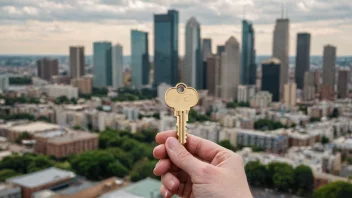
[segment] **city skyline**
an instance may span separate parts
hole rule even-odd
[[[169,1],[121,1],[117,2],[109,1],[86,1],[72,2],[39,0],[41,2],[29,0],[25,1],[1,1],[0,8],[3,14],[0,18],[0,41],[3,45],[0,49],[0,54],[68,54],[68,45],[81,45],[85,47],[87,56],[92,54],[92,42],[100,40],[107,40],[113,43],[119,42],[130,53],[130,29],[137,29],[148,32],[151,37],[149,42],[153,44],[153,14],[163,13],[168,9],[176,9],[180,12],[179,35],[180,55],[184,55],[184,28],[186,20],[192,16],[196,17],[202,25],[202,38],[207,37],[212,39],[214,52],[217,45],[223,45],[229,36],[241,38],[241,21],[243,17],[243,7],[247,9],[245,17],[253,22],[256,30],[256,48],[258,56],[271,54],[272,46],[272,36],[275,20],[281,16],[281,1],[238,1],[234,2],[224,1],[207,1],[200,3],[192,0],[179,2]],[[296,34],[303,31],[312,33],[312,55],[323,55],[323,45],[330,44],[338,47],[338,56],[351,55],[351,44],[343,42],[349,38],[349,33],[352,29],[351,23],[352,18],[349,14],[352,3],[346,0],[336,2],[316,1],[312,0],[306,1],[299,1],[287,0],[288,14],[291,23],[289,55],[295,55]],[[149,45],[149,51],[153,53],[154,45]],[[130,13],[127,17],[124,13]],[[79,8],[80,12],[76,12]]]

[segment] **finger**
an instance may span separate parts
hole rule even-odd
[[[157,159],[163,159],[167,158],[167,154],[166,149],[164,144],[163,144],[156,146],[153,151],[153,156]]]
[[[164,187],[165,187],[174,194],[176,193],[179,187],[180,183],[180,182],[174,175],[170,173],[167,173],[161,177],[161,181]]]
[[[200,170],[203,170],[206,165],[205,163],[196,158],[186,150],[184,146],[181,145],[177,139],[173,137],[169,137],[166,142],[166,149],[171,162],[181,169],[183,170],[190,175],[201,175]]]
[[[171,198],[173,194],[172,195],[171,191],[169,191],[163,184],[160,189],[160,194],[165,198]]]
[[[155,137],[157,143],[160,144],[165,144],[167,138],[171,137],[175,137],[176,139],[177,135],[175,130],[171,130],[167,131],[161,132],[156,135],[156,139]]]
[[[159,176],[163,175],[168,172],[171,166],[171,161],[168,159],[161,159],[156,165],[153,171],[154,175]]]

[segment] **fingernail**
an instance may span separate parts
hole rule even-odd
[[[160,159],[155,166],[154,170],[154,172],[160,162]]]
[[[166,198],[168,197],[168,191],[165,191],[164,196]]]
[[[173,190],[174,188],[175,182],[172,180],[170,180],[170,190]]]
[[[177,147],[179,144],[178,140],[176,138],[172,137],[168,138],[167,142],[167,146],[171,149],[173,149],[177,148]]]

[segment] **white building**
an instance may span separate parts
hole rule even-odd
[[[117,44],[112,47],[112,85],[114,89],[119,89],[117,88],[123,87],[123,47],[119,44]]]
[[[139,118],[139,109],[134,107],[124,107],[123,109],[123,113],[129,121],[131,121],[138,120]]]
[[[303,93],[303,97],[304,101],[310,101],[315,99],[315,87],[313,86],[304,86]]]
[[[163,131],[172,130],[176,130],[176,117],[174,116],[166,115],[166,112],[161,111],[160,114],[160,122],[159,131]]]
[[[266,91],[260,91],[251,98],[250,102],[250,106],[253,108],[258,108],[262,109],[263,108],[267,108],[270,104],[272,101],[272,94]]]
[[[158,85],[157,90],[157,97],[159,101],[162,105],[164,107],[166,107],[167,106],[165,102],[165,94],[168,89],[172,87],[171,86],[165,83],[160,83],[162,84]]]
[[[256,86],[254,85],[240,85],[238,86],[238,90],[237,101],[240,102],[246,102],[246,103],[250,101],[250,100],[255,94],[256,90]]]
[[[237,90],[238,86],[240,83],[240,49],[238,41],[234,37],[230,37],[227,41],[225,45],[225,52],[222,53],[221,60],[221,97],[224,99],[231,100],[235,98],[237,98]]]
[[[78,88],[68,85],[63,85],[55,84],[53,85],[49,85],[45,86],[44,91],[49,97],[51,97],[56,98],[61,96],[65,96],[69,99],[74,98],[78,98]]]
[[[218,123],[212,122],[206,122],[202,123],[197,123],[189,124],[187,125],[188,133],[195,135],[204,139],[210,140],[210,141],[214,142],[218,142],[219,138],[219,132],[221,128]]]
[[[0,184],[0,197],[3,198],[21,198],[22,196],[21,192],[21,188],[18,186],[17,186],[10,184]]]
[[[292,108],[296,106],[297,98],[296,94],[297,88],[297,87],[296,83],[288,83],[284,85],[284,104],[289,107]]]
[[[0,93],[3,92],[9,88],[9,78],[7,74],[5,73],[1,74],[0,75]]]

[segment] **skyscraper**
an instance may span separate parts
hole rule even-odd
[[[132,30],[131,33],[131,57],[132,79],[132,83],[136,88],[140,88],[144,85],[147,85],[149,82],[149,78],[150,66],[149,62],[148,39],[148,34],[149,33],[136,30]]]
[[[310,65],[310,41],[311,35],[308,33],[298,33],[297,35],[297,39],[296,58],[295,77],[296,84],[298,89],[303,89],[304,81],[304,76],[305,72],[309,71]]]
[[[203,62],[201,58],[200,34],[200,25],[197,20],[193,17],[188,20],[186,24],[185,43],[185,59],[183,72],[184,78],[184,82],[188,85],[198,89],[202,89],[203,87]]]
[[[123,70],[124,72],[123,65],[123,47],[119,44],[117,44],[112,47],[112,75],[112,85],[114,89],[117,89],[123,87]]]
[[[218,45],[217,48],[217,55],[221,56],[222,52],[226,51],[225,50],[225,46],[223,45]]]
[[[241,67],[241,83],[245,85],[252,85],[256,84],[256,77],[255,48],[254,31],[252,25],[252,23],[246,20],[242,20],[242,53],[241,62],[242,60]]]
[[[94,68],[93,73],[94,77],[93,84],[94,87],[100,88],[113,85],[112,84],[112,51],[112,44],[109,42],[104,42],[94,42],[93,45],[93,53]]]
[[[281,61],[276,58],[272,58],[267,61],[262,63],[262,84],[261,88],[263,91],[267,91],[271,93],[273,97],[272,96],[273,101],[277,101],[276,102],[280,101],[280,68],[281,70],[280,62]]]
[[[174,10],[170,10],[165,14],[160,14],[154,15],[154,85],[156,86],[164,82],[170,85],[176,85],[178,82],[178,21],[179,19],[178,15],[178,11]]]
[[[51,81],[51,77],[59,74],[59,64],[57,59],[52,59],[42,58],[44,59],[39,59],[37,62],[37,67],[38,77],[43,79],[47,81]]]
[[[280,73],[280,96],[283,97],[283,87],[288,81],[289,56],[289,19],[277,19],[273,36],[273,57],[278,59],[278,61],[279,59],[281,64]]]
[[[238,42],[234,37],[230,37],[227,41],[225,45],[225,52],[222,53],[221,62],[221,97],[225,99],[232,99],[237,98],[237,90],[238,86],[240,83],[240,47]]]
[[[220,58],[220,56],[216,55],[212,55],[207,58],[207,63],[206,61],[207,67],[207,79],[206,79],[208,94],[211,96],[216,96],[216,89],[219,85],[218,81],[221,80],[217,78],[219,78]]]
[[[208,57],[212,56],[212,40],[209,38],[204,38],[202,41],[202,53],[203,61],[206,61]]]
[[[348,95],[348,87],[350,76],[350,71],[347,69],[341,69],[339,70],[338,83],[338,98],[346,98]]]
[[[288,83],[284,85],[284,104],[287,106],[292,108],[292,107],[296,106],[297,99],[296,97],[296,93],[297,87],[296,83]]]
[[[334,89],[335,85],[335,77],[336,73],[335,69],[336,59],[336,47],[335,47],[331,45],[327,45],[325,46],[324,46],[323,65],[323,85],[329,85],[333,87]]]
[[[315,71],[307,71],[306,73],[305,71],[304,80],[303,94],[303,98],[306,102],[307,101],[315,99],[315,94],[317,90],[318,84],[317,86],[315,82],[317,81]]]
[[[84,51],[84,47],[82,46],[71,46],[70,49],[70,73],[71,78],[79,78],[84,75],[85,75],[85,62]]]

